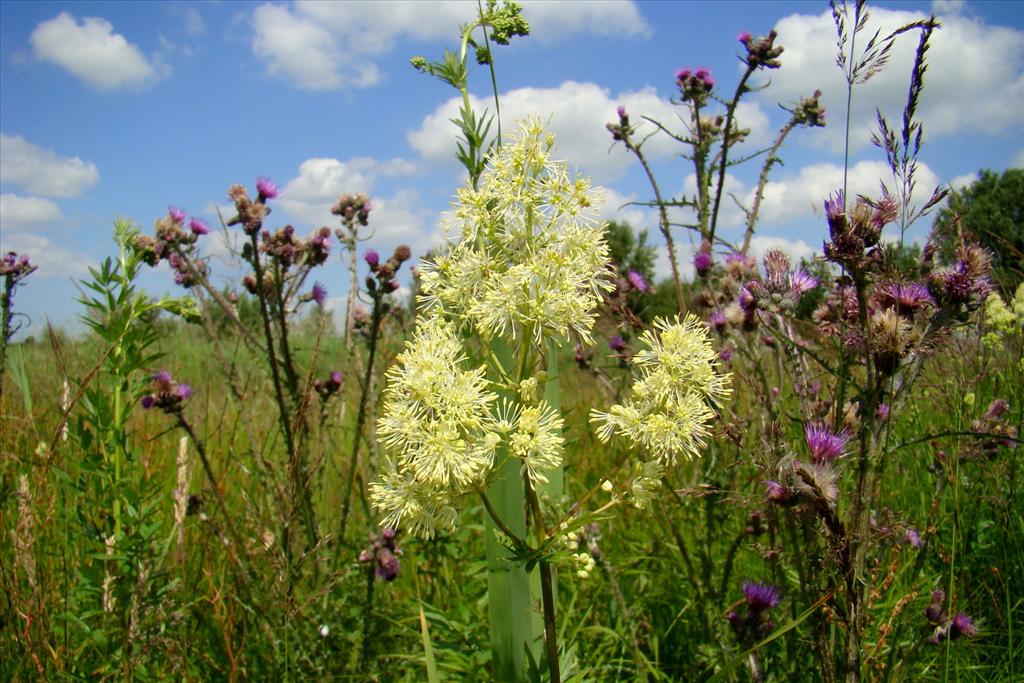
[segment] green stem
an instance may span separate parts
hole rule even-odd
[[[552,574],[550,563],[542,559],[539,563],[540,572],[545,640],[550,678],[550,683],[560,683],[560,668]],[[524,471],[523,482],[534,523],[534,531],[536,543],[541,546],[546,539],[546,532],[544,528],[543,518],[537,494],[528,476]]]
[[[351,505],[352,489],[356,471],[363,429],[365,422],[371,388],[376,350],[382,315],[382,292],[374,292],[374,305],[371,324],[371,332],[368,344],[368,356],[363,381],[348,472],[343,493],[344,499],[339,538],[344,542]]]

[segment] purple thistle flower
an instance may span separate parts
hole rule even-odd
[[[932,592],[931,602],[924,612],[926,619],[933,624],[940,624],[943,620],[942,604],[945,599],[945,593],[938,589]]]
[[[627,347],[627,343],[621,335],[617,335],[608,341],[608,345],[610,349],[619,353],[623,352]]]
[[[787,505],[796,501],[796,492],[788,488],[779,482],[770,480],[764,482],[766,489],[766,497],[769,502],[781,505]]]
[[[280,191],[277,185],[270,179],[266,177],[260,177],[257,181],[257,188],[260,198],[264,200],[277,198],[280,194]]]
[[[777,588],[768,584],[749,582],[742,582],[742,589],[750,611],[759,613],[779,606],[779,594]]]
[[[886,403],[880,403],[877,407],[875,413],[878,419],[883,421],[888,419],[890,412],[890,406]]]
[[[733,355],[733,350],[731,346],[724,346],[719,353],[719,358],[722,362],[726,362],[730,361]]]
[[[325,304],[328,292],[326,288],[319,282],[315,282],[313,286],[311,295],[313,300],[322,308]]]
[[[737,35],[737,39],[740,43],[745,44],[749,42],[752,38],[752,36],[748,31],[743,31]]]
[[[179,383],[176,387],[174,392],[176,397],[180,400],[187,400],[192,396],[193,392],[189,384],[183,383]]]
[[[720,309],[716,309],[710,314],[708,322],[709,327],[717,332],[721,332],[727,327],[727,321],[724,312]]]
[[[142,397],[140,402],[142,407],[147,410],[153,407],[155,400],[154,396],[150,394]]]
[[[329,380],[332,384],[340,386],[342,381],[342,373],[339,371],[332,371],[329,376]]]
[[[399,558],[387,548],[381,548],[377,553],[377,557],[378,563],[375,569],[375,575],[380,578],[386,581],[393,581],[398,575],[400,565]]]
[[[962,636],[967,638],[974,637],[977,633],[977,629],[973,623],[972,619],[964,612],[959,612],[952,620],[950,626],[950,638],[955,639]]]
[[[168,370],[160,370],[153,374],[152,381],[159,383],[172,383],[172,377]]]
[[[711,268],[713,261],[711,254],[707,251],[701,250],[694,256],[694,267],[698,275],[702,277],[706,275]]]
[[[200,236],[207,235],[210,231],[210,229],[206,222],[198,218],[193,218],[189,224],[190,229],[195,235]]]
[[[819,283],[818,279],[802,270],[798,270],[789,274],[789,284],[791,292],[799,296],[815,288]]]
[[[620,119],[624,119],[627,118],[627,114],[626,110],[624,106],[621,105],[617,107],[617,113]]]
[[[379,253],[372,249],[366,251],[364,255],[364,259],[367,264],[372,268],[376,268],[380,261]]]
[[[933,304],[933,299],[926,286],[919,283],[886,283],[879,286],[876,290],[876,296],[880,304],[884,307],[895,307],[900,314],[908,314]]]
[[[756,307],[756,298],[752,292],[749,285],[754,283],[748,283],[748,285],[743,287],[743,288],[738,295],[737,302],[742,309],[747,312],[753,311]]]
[[[903,541],[915,548],[921,548],[923,543],[919,533],[915,529],[911,528],[906,531]]]
[[[677,81],[683,81],[689,78],[691,74],[691,70],[683,68],[676,71],[675,76]]]
[[[185,211],[177,207],[170,206],[168,209],[168,215],[174,222],[179,223],[184,223],[187,215]]]
[[[628,271],[627,279],[632,288],[642,292],[646,292],[650,290],[650,286],[641,273],[632,269]]]
[[[845,213],[845,201],[843,191],[837,191],[825,200],[824,205],[826,216],[830,219],[837,218]]]
[[[805,425],[805,436],[812,460],[816,465],[833,461],[842,456],[848,437],[846,431],[835,434],[822,425]]]

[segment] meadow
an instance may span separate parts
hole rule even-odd
[[[271,213],[280,190],[270,179],[227,188],[235,212],[213,227],[172,208],[148,229],[118,220],[109,258],[80,283],[83,332],[35,327],[15,338],[17,288],[34,286],[32,262],[11,255],[1,263],[3,326],[0,384],[0,671],[4,680],[741,681],[1015,681],[1024,675],[1024,486],[1024,285],[1008,288],[973,235],[936,221],[922,247],[902,240],[913,223],[932,224],[949,191],[939,187],[921,207],[910,202],[923,135],[915,117],[934,18],[873,38],[861,33],[864,3],[834,7],[849,93],[881,69],[895,40],[917,41],[903,118],[891,125],[880,117],[877,141],[893,179],[876,197],[852,197],[841,187],[823,198],[822,255],[799,263],[777,249],[752,257],[759,198],[746,210],[745,238],[731,244],[718,230],[725,174],[742,131],[732,119],[754,73],[785,66],[775,35],[739,35],[747,71],[726,91],[702,68],[675,73],[681,126],[644,119],[641,112],[609,112],[608,139],[633,153],[649,173],[658,231],[672,251],[672,277],[654,284],[654,254],[644,231],[595,219],[596,190],[549,154],[554,141],[540,119],[500,123],[469,106],[469,60],[494,70],[500,45],[529,33],[519,7],[490,1],[439,62],[416,57],[412,65],[462,94],[457,154],[468,175],[452,203],[447,241],[431,254],[379,253],[364,238],[374,225],[372,197],[339,196],[329,228],[279,226]],[[693,196],[663,197],[642,147],[655,134],[674,136],[699,178]],[[790,131],[827,122],[816,93],[807,93],[771,147],[749,159],[766,180]],[[218,288],[203,247],[216,229],[240,236],[236,285]],[[339,256],[348,269],[349,300],[339,321],[326,310],[316,268]],[[678,209],[689,209],[700,247],[688,282],[674,256]],[[154,297],[136,285],[140,273],[166,261],[175,295]]]

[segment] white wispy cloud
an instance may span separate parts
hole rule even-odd
[[[0,197],[0,226],[5,235],[16,233],[29,232],[43,228],[63,220],[63,214],[55,202],[43,198],[32,196],[22,196],[11,193],[2,193]]]
[[[823,215],[823,202],[832,193],[843,188],[843,165],[828,162],[808,164],[794,174],[788,174],[767,183],[761,205],[760,224],[768,226],[778,226],[794,220]],[[880,192],[880,183],[885,182],[891,192],[896,191],[889,167],[883,161],[861,161],[850,167],[848,175],[848,194],[851,198],[861,194],[876,198]],[[924,163],[920,163],[915,176],[916,186],[910,202],[915,205],[921,205],[930,198],[934,189],[941,184],[937,175]],[[754,190],[750,189],[746,199],[748,206],[752,200]]]
[[[50,150],[35,145],[18,136],[10,136],[0,133],[0,182],[15,184],[27,192],[52,197],[72,197],[80,195],[99,181],[99,171],[94,163],[83,160],[79,157],[63,157]]]
[[[917,112],[924,124],[926,138],[980,131],[990,134],[1024,125],[1024,41],[1024,30],[989,25],[974,17],[952,14],[941,17],[942,27],[933,33],[927,55],[928,72]],[[843,148],[846,83],[836,64],[836,32],[831,14],[827,11],[817,15],[794,14],[777,21],[778,44],[783,45],[782,68],[770,72],[771,87],[758,96],[760,100],[793,103],[817,89],[823,90],[822,102],[828,110],[828,127],[816,130],[811,139],[837,152]],[[869,144],[876,125],[876,106],[897,128],[905,104],[918,33],[910,32],[898,38],[887,66],[866,84],[856,86],[851,119],[851,146],[856,150]],[[898,26],[925,18],[925,14],[872,7],[862,44],[879,29],[883,37]]]
[[[169,67],[152,63],[138,47],[121,34],[115,32],[111,22],[99,17],[86,17],[80,22],[69,13],[63,12],[56,17],[38,24],[30,38],[34,56],[38,59],[56,64],[100,91],[111,91],[123,88],[139,89],[151,84],[168,73]]]
[[[398,39],[427,40],[455,38],[456,27],[471,20],[477,14],[477,3],[465,0],[425,2],[402,0],[387,2],[325,2],[302,0],[287,5],[263,4],[254,10],[252,16],[252,49],[255,56],[265,62],[269,75],[290,81],[300,88],[311,90],[332,90],[344,87],[366,87],[379,82],[381,75],[375,59],[391,50]],[[650,31],[633,1],[615,0],[566,3],[525,2],[524,15],[530,19],[532,37],[542,41],[552,41],[575,34],[630,36],[647,35]]]
[[[655,130],[653,125],[640,118],[645,115],[670,126],[677,121],[677,108],[661,96],[650,86],[613,95],[609,90],[593,83],[566,81],[554,88],[521,88],[508,91],[501,95],[502,116],[505,133],[513,129],[513,123],[537,115],[556,136],[555,157],[565,159],[598,182],[606,183],[620,178],[637,159],[620,144],[614,145],[605,124],[617,121],[616,107],[623,104],[630,114],[632,124],[638,128],[637,139]],[[425,117],[419,128],[409,133],[408,140],[411,146],[427,160],[437,163],[452,163],[457,130],[450,120],[458,115],[461,98],[451,98]],[[769,119],[756,103],[749,103],[738,112],[737,120],[740,125],[751,129],[750,145],[761,143],[768,135]],[[679,154],[681,145],[666,135],[657,133],[644,146],[645,154],[653,160]],[[483,112],[492,102],[487,98],[471,97],[471,104],[477,112]]]
[[[275,202],[288,217],[305,226],[338,225],[338,217],[331,215],[331,208],[342,194],[367,193],[371,198],[372,206],[369,227],[364,230],[364,237],[372,234],[375,246],[388,247],[403,241],[417,243],[423,240],[430,219],[434,214],[423,207],[418,193],[413,190],[401,190],[392,195],[379,195],[374,192],[379,178],[406,176],[415,171],[415,165],[404,159],[377,160],[365,157],[351,159],[319,158],[308,159],[300,164],[297,175],[283,186],[281,196]]]

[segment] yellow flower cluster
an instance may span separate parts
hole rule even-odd
[[[383,525],[397,528],[401,520],[423,535],[432,536],[435,528],[449,529],[455,518],[449,502],[451,494],[461,492],[481,480],[490,468],[501,439],[489,408],[497,396],[488,390],[483,367],[468,371],[462,368],[466,358],[452,325],[437,316],[421,321],[414,336],[387,374],[388,385],[383,397],[383,411],[378,423],[378,435],[394,457],[388,464],[389,473],[383,480],[370,484],[371,500],[375,508],[384,514]]]
[[[708,425],[715,415],[714,409],[731,394],[731,375],[717,372],[718,356],[712,347],[707,327],[691,314],[684,321],[660,319],[654,321],[654,330],[648,330],[639,339],[644,348],[635,355],[632,361],[639,373],[639,378],[633,383],[631,401],[613,406],[608,412],[592,411],[591,420],[598,425],[597,437],[605,443],[616,433],[624,436],[636,446],[642,447],[661,463],[672,464],[679,453],[691,458],[699,454],[709,433]]]
[[[1024,282],[1018,286],[1013,299],[1009,307],[997,293],[990,294],[985,303],[985,325],[991,330],[982,337],[985,345],[991,348],[1002,348],[1002,337],[1009,335],[1019,335],[1024,333]]]
[[[499,150],[482,176],[479,191],[468,184],[458,192],[457,202],[444,227],[449,234],[449,249],[422,267],[422,303],[429,311],[440,311],[468,322],[485,338],[503,337],[514,341],[525,335],[537,343],[550,334],[565,339],[572,330],[589,343],[594,314],[603,292],[613,289],[603,225],[595,216],[596,193],[585,178],[571,178],[565,165],[549,159],[554,139],[535,118],[520,125],[519,135]]]
[[[482,485],[490,471],[499,447],[505,442],[510,456],[523,460],[523,469],[534,483],[546,481],[544,473],[561,466],[563,445],[561,416],[546,402],[528,406],[496,401],[496,394],[489,390],[484,368],[464,369],[467,360],[453,325],[437,315],[422,319],[414,335],[387,374],[388,384],[376,433],[389,452],[383,477],[369,485],[372,507],[382,514],[381,525],[397,529],[400,525],[418,536],[431,537],[438,531],[452,531],[456,517],[453,499]]]

